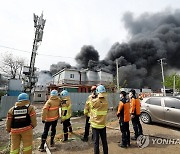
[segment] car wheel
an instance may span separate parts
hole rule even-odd
[[[142,113],[141,113],[140,117],[142,122],[146,124],[152,123],[151,122],[151,118],[149,114],[144,112]]]

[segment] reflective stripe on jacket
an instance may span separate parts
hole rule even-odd
[[[61,99],[57,96],[51,96],[45,104],[43,108],[42,115],[42,121],[44,121],[48,122],[57,120],[59,117],[59,108],[61,105]]]
[[[6,120],[6,130],[9,132],[13,133],[17,133],[29,130],[30,129],[35,128],[37,126],[36,113],[34,107],[35,106],[30,105],[30,102],[28,101],[23,101],[21,102],[17,102],[16,101],[15,106],[28,106],[26,105],[30,106],[28,108],[28,113],[30,117],[30,120],[31,122],[29,126],[27,126],[20,128],[12,128],[13,113],[14,107],[11,108],[8,112]]]
[[[92,99],[95,99],[91,96],[93,95],[90,95],[87,100],[85,104],[84,111],[84,115],[88,116],[89,117],[90,117],[91,107],[92,109],[91,105]]]
[[[61,110],[61,119],[62,121],[66,120],[70,118],[72,113],[71,106],[71,101],[70,97],[64,97],[62,101]]]
[[[94,128],[101,129],[105,127],[106,125],[106,119],[108,108],[108,102],[106,98],[106,93],[100,93],[97,98],[93,99],[91,103],[92,108],[90,114],[90,122],[92,127]]]

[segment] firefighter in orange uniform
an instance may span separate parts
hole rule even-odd
[[[91,89],[92,94],[89,96],[87,101],[86,102],[84,110],[84,114],[86,117],[85,131],[84,136],[81,140],[85,142],[89,141],[88,140],[90,125],[90,121],[89,123],[90,116],[90,112],[91,106],[90,105],[93,98],[94,100],[97,96],[96,91],[96,86],[92,86]]]
[[[143,135],[142,127],[139,119],[140,113],[140,101],[136,96],[136,92],[133,88],[131,91],[130,89],[129,95],[131,106],[130,110],[131,118],[132,123],[135,134],[134,137],[131,138],[132,140],[136,140],[139,135]]]
[[[121,91],[120,93],[120,97],[121,99],[118,107],[117,116],[119,119],[120,128],[122,135],[122,142],[119,146],[123,148],[127,148],[127,146],[130,146],[130,132],[129,128],[130,114],[130,106],[129,99],[128,101],[126,97],[126,93],[125,91]]]
[[[18,102],[16,102],[14,107],[11,108],[8,112],[6,124],[6,129],[10,134],[11,132],[11,147],[10,154],[19,154],[20,152],[20,146],[21,140],[23,143],[23,150],[22,150],[24,154],[32,154],[32,149],[33,133],[32,129],[36,127],[37,123],[36,118],[36,113],[34,108],[31,104],[30,106],[29,97],[26,93],[21,93],[18,97]]]
[[[107,142],[106,127],[106,119],[108,108],[108,104],[106,90],[104,86],[103,85],[99,85],[96,89],[96,93],[98,94],[97,98],[96,98],[91,101],[90,124],[91,122],[91,125],[93,134],[94,148],[94,154],[99,154],[99,135],[101,138],[102,143],[103,147],[103,150],[104,154],[108,154],[108,146]]]
[[[71,116],[72,112],[71,107],[71,100],[69,94],[67,90],[63,90],[60,94],[61,100],[62,98],[61,114],[61,123],[63,123],[64,138],[63,141],[67,141],[68,139],[68,130],[69,128],[69,132],[72,133],[72,127],[70,121]]]
[[[49,129],[51,126],[51,133],[50,146],[53,147],[54,145],[54,138],[56,134],[56,128],[59,117],[59,108],[61,105],[61,100],[58,95],[58,91],[56,90],[52,90],[50,94],[50,98],[48,100],[45,104],[42,111],[42,123],[45,123],[44,127],[44,131],[42,135],[41,142],[41,146],[40,144],[39,151],[43,152],[44,150],[45,152],[44,145],[45,144],[48,134]]]

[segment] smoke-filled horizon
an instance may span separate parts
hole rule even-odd
[[[180,10],[171,11],[165,11],[157,13],[152,14],[148,13],[143,14],[135,19],[132,13],[128,12],[124,14],[122,21],[124,22],[125,27],[129,33],[131,39],[126,43],[114,43],[107,54],[106,58],[100,61],[98,51],[94,47],[90,46],[83,46],[81,50],[75,58],[78,64],[78,68],[83,68],[87,67],[93,69],[102,68],[116,75],[116,60],[118,60],[119,68],[119,77],[120,85],[123,85],[124,82],[126,82],[126,87],[137,88],[150,87],[148,88],[156,89],[162,87],[161,70],[160,65],[157,60],[161,58],[166,58],[166,64],[167,62],[166,70],[168,71],[171,69],[179,69],[180,67],[180,51]]]

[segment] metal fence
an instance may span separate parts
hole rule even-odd
[[[6,117],[8,111],[13,105],[14,107],[14,105],[17,100],[17,96],[3,96],[1,97],[0,108],[0,118],[2,118]]]
[[[84,109],[85,103],[87,99],[90,94],[91,93],[70,93],[70,97],[72,102],[72,110],[75,111],[83,111]],[[1,100],[0,107],[0,118],[2,118],[6,117],[8,110],[14,105],[17,100],[17,97],[15,96],[3,96]],[[119,100],[119,94],[115,93],[108,93],[108,101],[109,105],[108,103],[109,108],[114,108],[118,106]]]

